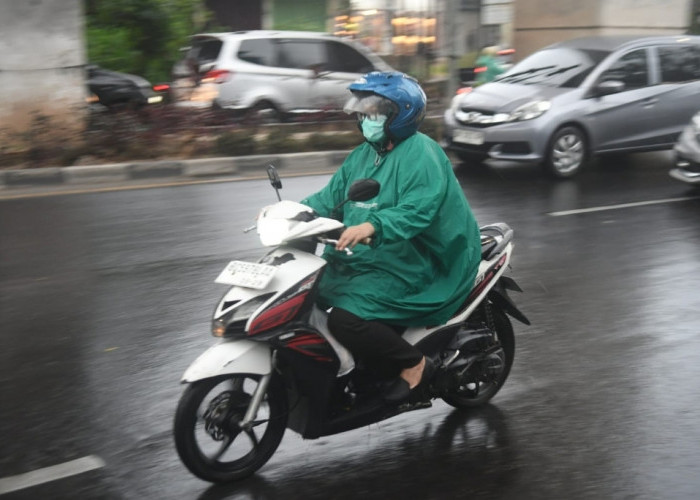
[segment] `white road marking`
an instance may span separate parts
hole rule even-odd
[[[18,475],[4,478],[0,478],[0,495],[16,491],[52,481],[76,475],[93,470],[105,467],[105,463],[101,458],[92,455],[71,461]]]
[[[559,216],[563,216],[594,212],[614,210],[626,208],[652,205],[685,201],[696,200],[700,199],[697,195],[693,197],[686,197],[672,198],[657,200],[653,200],[638,202],[614,205],[603,206],[572,210],[553,212],[547,214],[555,217]]]

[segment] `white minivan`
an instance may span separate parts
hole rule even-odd
[[[282,119],[294,113],[340,110],[349,96],[347,86],[364,74],[373,70],[392,71],[390,66],[359,43],[322,32],[252,31],[195,35],[184,59],[175,65],[173,72],[173,92],[176,102],[189,105],[234,110],[274,120]]]

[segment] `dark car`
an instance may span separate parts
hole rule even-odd
[[[87,102],[98,103],[108,108],[128,107],[133,108],[139,108],[146,105],[162,103],[167,100],[167,94],[170,87],[166,84],[155,85],[156,91],[149,81],[142,77],[130,74],[108,70],[95,65],[87,65],[87,84],[90,94]]]

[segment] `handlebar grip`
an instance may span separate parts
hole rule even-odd
[[[324,238],[319,238],[319,240],[322,244],[333,245],[335,245],[334,246],[338,244],[338,240],[334,239]],[[346,247],[344,250],[345,251],[347,255],[353,255],[353,253],[351,249]]]

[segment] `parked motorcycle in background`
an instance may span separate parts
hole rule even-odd
[[[407,411],[430,407],[430,403],[387,404],[381,397],[381,382],[372,379],[327,329],[327,313],[315,304],[316,289],[326,261],[316,254],[320,245],[335,244],[344,227],[340,221],[318,216],[310,207],[280,198],[281,179],[272,165],[267,173],[280,201],[261,210],[256,227],[263,245],[273,248],[256,263],[231,261],[215,281],[231,286],[217,306],[212,321],[212,334],[222,339],[193,362],[181,378],[186,387],[179,402],[174,421],[174,438],[179,457],[192,473],[210,482],[230,482],[250,476],[267,462],[277,448],[287,427],[309,440],[369,425]],[[452,406],[466,410],[486,403],[501,389],[510,371],[515,353],[514,331],[508,316],[530,324],[508,296],[508,290],[521,291],[514,279],[504,276],[513,252],[512,231],[504,222],[481,227],[482,259],[473,289],[455,315],[445,325],[407,328],[403,336],[434,362],[436,369],[427,386],[431,399],[440,398]],[[350,186],[346,202],[366,201],[376,196],[381,188],[374,179],[362,179]]]

